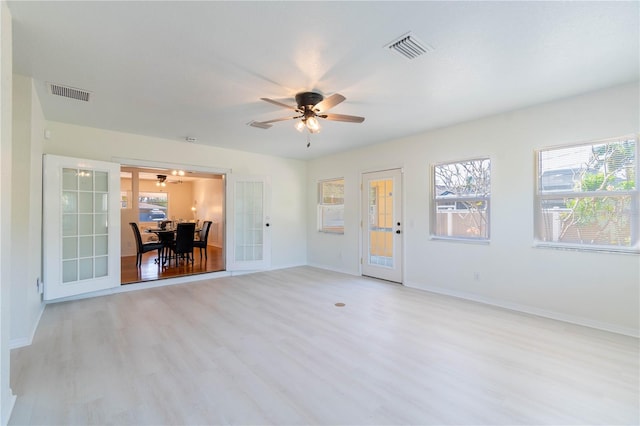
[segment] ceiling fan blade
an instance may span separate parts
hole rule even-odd
[[[287,109],[297,110],[297,107],[291,106],[274,100],[267,98],[259,98],[262,100]]]
[[[283,121],[299,118],[301,117],[297,116],[299,117],[293,116],[295,117],[287,117],[279,118],[271,120],[261,122],[261,124],[268,124]]]
[[[253,120],[246,124],[250,125],[249,126],[258,128],[263,129],[268,129],[273,126],[270,124],[266,124],[261,122],[253,121]]]
[[[336,93],[326,98],[314,106],[313,109],[318,112],[322,112],[330,109],[344,101],[346,98],[340,94]]]
[[[361,123],[366,119],[363,117],[340,114],[323,114],[319,116],[328,120],[337,121],[357,123]]]

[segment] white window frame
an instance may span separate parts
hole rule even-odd
[[[343,177],[319,180],[317,185],[318,189],[317,215],[318,225],[318,232],[336,234],[344,234],[344,198],[342,199],[342,203],[330,203],[324,202],[324,185],[330,183],[337,183],[342,182],[343,190],[343,198],[344,196],[344,180]],[[338,221],[341,221],[341,225],[333,226],[329,226],[325,224],[325,218],[328,213],[339,217]]]
[[[639,160],[638,135],[627,135],[617,138],[605,139],[576,144],[571,144],[540,149],[536,151],[534,206],[534,247],[576,250],[581,251],[594,251],[607,252],[640,253],[640,224],[637,219],[640,214],[640,196],[638,171],[640,173]],[[627,190],[611,190],[583,191],[579,188],[567,189],[543,189],[542,184],[542,179],[540,171],[542,170],[542,154],[550,151],[601,145],[614,142],[631,141],[635,141],[635,189]],[[631,197],[630,232],[630,246],[589,243],[554,241],[556,232],[552,231],[551,237],[545,229],[545,222],[542,217],[545,213],[542,207],[544,201],[563,199],[574,199],[595,198],[614,198]]]
[[[432,190],[431,228],[430,233],[431,239],[440,240],[446,240],[468,242],[489,243],[491,227],[490,221],[491,191],[491,159],[488,157],[477,157],[463,160],[443,162],[432,165],[431,170],[431,192]],[[476,192],[468,195],[457,195],[453,194],[443,195],[441,189],[437,187],[439,180],[436,175],[438,168],[448,166],[468,164],[474,162],[484,162],[488,162],[489,185],[487,193],[480,193]],[[448,218],[448,229],[447,234],[438,233],[438,215],[446,211],[449,216],[456,214],[462,214],[458,206],[461,205],[468,205],[471,203],[484,203],[484,207],[486,219],[486,235],[478,235],[480,236],[455,234],[449,225],[452,221],[452,217]],[[453,206],[451,209],[444,209],[440,208],[444,202]]]

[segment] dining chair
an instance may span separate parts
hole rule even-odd
[[[157,262],[160,266],[162,255],[161,256],[164,245],[162,242],[153,242],[143,243],[139,228],[136,222],[129,223],[133,230],[136,241],[137,249],[136,264],[137,268],[141,266],[142,256],[144,253],[156,250],[158,251],[158,258]]]
[[[193,237],[195,232],[195,223],[178,223],[175,240],[171,246],[177,267],[180,258],[183,258],[187,261],[191,261],[192,264],[194,260],[193,252],[194,248],[194,241]],[[169,265],[171,262],[169,259]]]
[[[207,260],[207,244],[209,231],[213,221],[204,221],[203,226],[200,231],[199,235],[199,239],[194,241],[194,247],[200,249],[200,257],[202,260],[202,252],[204,248],[205,260]]]

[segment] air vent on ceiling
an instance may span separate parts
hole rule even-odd
[[[396,39],[385,46],[391,51],[399,54],[409,59],[414,59],[426,53],[434,50],[433,48],[417,39],[413,34],[409,32]]]
[[[91,92],[85,90],[57,84],[53,83],[48,83],[49,88],[49,92],[53,95],[65,97],[82,101],[89,102],[91,96]]]

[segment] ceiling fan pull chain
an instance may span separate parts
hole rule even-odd
[[[310,137],[310,133],[307,133],[307,148],[309,148],[311,144]]]

